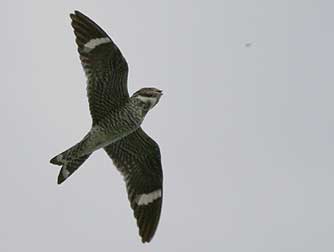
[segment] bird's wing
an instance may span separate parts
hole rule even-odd
[[[122,174],[126,183],[128,196],[132,208],[139,228],[139,233],[142,238],[142,242],[149,242],[152,238],[157,228],[160,217],[162,202],[162,191],[163,176],[162,172],[160,150],[158,144],[152,139],[140,128],[138,130],[124,138],[106,147],[105,150],[115,165]]]
[[[129,97],[127,86],[128,65],[120,50],[106,33],[98,25],[85,15],[78,11],[75,11],[74,14],[69,14],[72,20],[71,24],[74,30],[75,35],[81,62],[87,77],[87,90],[91,115],[93,120],[93,125],[102,119],[119,105],[123,101]]]

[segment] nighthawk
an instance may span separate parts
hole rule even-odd
[[[87,89],[90,111],[92,119],[92,127],[79,143],[51,159],[50,163],[61,166],[58,178],[58,184],[62,183],[76,171],[94,151],[103,148],[124,178],[131,207],[134,212],[142,242],[150,242],[157,228],[161,212],[163,188],[162,190],[163,179],[160,150],[158,144],[144,132],[140,126],[146,115],[158,102],[162,94],[161,90],[150,87],[140,89],[130,97],[127,88],[128,65],[120,50],[106,33],[93,21],[78,10],[70,15],[75,35],[81,62],[87,78]]]

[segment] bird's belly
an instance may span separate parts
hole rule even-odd
[[[140,126],[144,118],[137,113],[133,113],[127,109],[124,109],[115,114],[113,114],[101,121],[100,124],[93,127],[90,132],[90,138],[92,139],[91,146],[94,151],[100,148],[103,148],[123,138],[137,130]]]
[[[139,126],[138,127],[124,131],[107,130],[101,131],[96,131],[96,132],[92,134],[91,139],[90,150],[91,148],[93,152],[94,151],[98,149],[103,148],[123,138],[137,130]]]

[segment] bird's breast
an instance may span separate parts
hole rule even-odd
[[[90,134],[94,148],[97,149],[105,147],[112,143],[117,141],[123,138],[132,133],[139,128],[144,118],[141,112],[132,107],[126,107],[114,113],[109,115],[103,120],[91,129]]]

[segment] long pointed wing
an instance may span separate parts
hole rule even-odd
[[[128,136],[106,147],[105,150],[112,160],[115,165],[124,177],[126,183],[129,201],[134,212],[134,215],[137,220],[137,224],[139,228],[139,233],[142,238],[142,242],[149,242],[152,238],[157,228],[160,217],[162,202],[162,190],[163,177],[161,165],[161,159],[159,147],[141,128]]]
[[[71,24],[74,30],[75,35],[81,62],[87,77],[87,88],[90,110],[93,121],[93,125],[103,118],[113,110],[115,110],[125,99],[129,97],[127,87],[128,65],[121,52],[108,35],[98,25],[85,15],[78,11],[75,11],[74,14],[69,14],[72,20]]]

